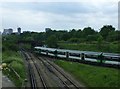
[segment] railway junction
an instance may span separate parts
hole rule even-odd
[[[85,86],[81,83],[80,83],[76,80],[69,74],[66,72],[61,68],[55,64],[54,63],[52,60],[52,58],[47,58],[44,56],[39,56],[31,52],[28,52],[23,50],[21,51],[23,58],[24,56],[26,67],[26,68],[28,75],[28,81],[24,86],[25,88],[30,87],[33,89],[37,89],[42,88],[47,89],[51,88],[49,89],[56,88],[60,89],[63,88],[68,89],[75,88],[73,89],[85,88]]]

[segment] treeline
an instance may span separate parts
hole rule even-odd
[[[48,38],[52,36],[56,36],[55,37],[58,41],[62,41],[77,42],[84,42],[88,41],[86,42],[90,41],[89,42],[93,41],[97,41],[98,39],[99,38],[100,38],[105,41],[111,42],[114,41],[118,41],[120,38],[119,34],[120,32],[120,31],[116,30],[115,29],[112,25],[106,25],[102,27],[99,32],[94,30],[93,28],[89,27],[84,28],[83,30],[79,29],[78,30],[74,29],[73,29],[69,31],[60,31],[52,30],[49,28],[46,29],[46,38]]]
[[[109,42],[113,42],[118,43],[116,42],[120,41],[120,31],[115,29],[112,25],[104,25],[103,27],[98,30],[100,31],[95,31],[94,29],[90,27],[86,27],[83,29],[72,29],[68,31],[66,30],[59,30],[59,31],[51,29],[52,28],[47,28],[46,27],[45,32],[39,32],[41,33],[35,32],[29,32],[29,31],[22,33],[19,35],[11,34],[13,35],[3,36],[3,42],[6,41],[12,44],[13,43],[17,42],[19,40],[33,41],[37,41],[44,42],[44,44],[48,47],[58,47],[58,42],[62,42],[75,43],[85,43],[83,42],[90,43],[97,43],[100,47],[101,45],[101,44]],[[8,45],[10,45],[9,43]],[[14,47],[16,47],[15,45]]]

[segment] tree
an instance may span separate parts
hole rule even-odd
[[[8,50],[18,51],[18,47],[17,42],[19,38],[18,35],[12,34],[11,35],[7,35],[2,37],[2,49],[3,51]]]
[[[106,40],[112,42],[115,41],[120,41],[120,34],[119,36],[120,32],[120,31],[113,31],[109,32],[109,33],[106,39],[108,39]]]
[[[82,34],[83,37],[87,37],[88,35],[92,35],[96,33],[95,30],[90,27],[87,27],[83,29]]]
[[[69,31],[69,34],[70,38],[75,38],[76,36],[76,32],[78,32],[74,29],[73,29]]]
[[[102,49],[103,39],[104,38],[100,35],[97,40],[97,45],[98,49]]]
[[[51,36],[48,38],[47,37],[46,43],[48,47],[56,48],[58,46],[57,43],[57,38],[53,35]]]
[[[105,25],[100,29],[100,33],[102,37],[106,40],[107,35],[108,37],[109,32],[114,31],[115,31],[115,28],[111,25]]]
[[[97,41],[97,40],[99,36],[100,35],[96,34],[94,35],[88,35],[86,38],[87,43],[88,42]]]
[[[82,30],[80,29],[78,29],[75,34],[76,38],[81,38],[82,36]]]
[[[68,32],[66,32],[62,34],[62,38],[65,42],[66,41],[71,38],[70,37],[70,36]]]
[[[77,38],[71,38],[67,41],[71,42],[76,43],[80,42],[79,41],[79,39]]]

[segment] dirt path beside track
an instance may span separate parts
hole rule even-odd
[[[7,87],[5,88],[11,87],[15,87],[15,85],[13,83],[7,76],[3,75],[2,76],[2,86],[3,88]]]

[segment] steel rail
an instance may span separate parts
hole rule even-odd
[[[54,74],[55,75],[60,79],[65,86],[66,88],[70,88],[69,87],[66,82],[63,81],[58,75],[53,72]],[[45,62],[41,60],[44,65],[45,66],[50,70],[51,70],[47,64],[45,64]]]
[[[75,88],[79,89],[79,87],[75,84],[67,77],[59,70],[52,64],[48,61],[47,61],[48,60],[42,57],[38,58],[40,57],[37,58],[40,59],[47,67],[47,64],[45,64],[45,62],[41,59],[45,59],[46,61],[48,63],[57,71],[66,79],[73,85],[75,86]],[[71,88],[72,87],[68,87],[70,86],[64,81],[56,74],[57,77],[65,84],[67,88]],[[49,68],[48,66],[47,68]]]
[[[35,77],[32,72],[31,70],[32,68],[29,63],[28,65],[30,77],[31,87],[33,89],[37,89],[36,80],[35,82]]]
[[[31,88],[33,89],[37,89],[36,81],[35,80],[35,76],[32,72],[33,69],[28,61],[29,60],[27,54],[23,51],[22,50],[23,55],[24,55],[26,60],[27,60],[28,65],[28,69],[30,78]]]
[[[43,86],[44,89],[47,89],[47,83],[46,85],[45,81],[40,72],[41,71],[37,64],[34,62],[34,59],[31,54],[28,55],[32,58],[31,59],[33,62],[37,71],[42,82]]]

